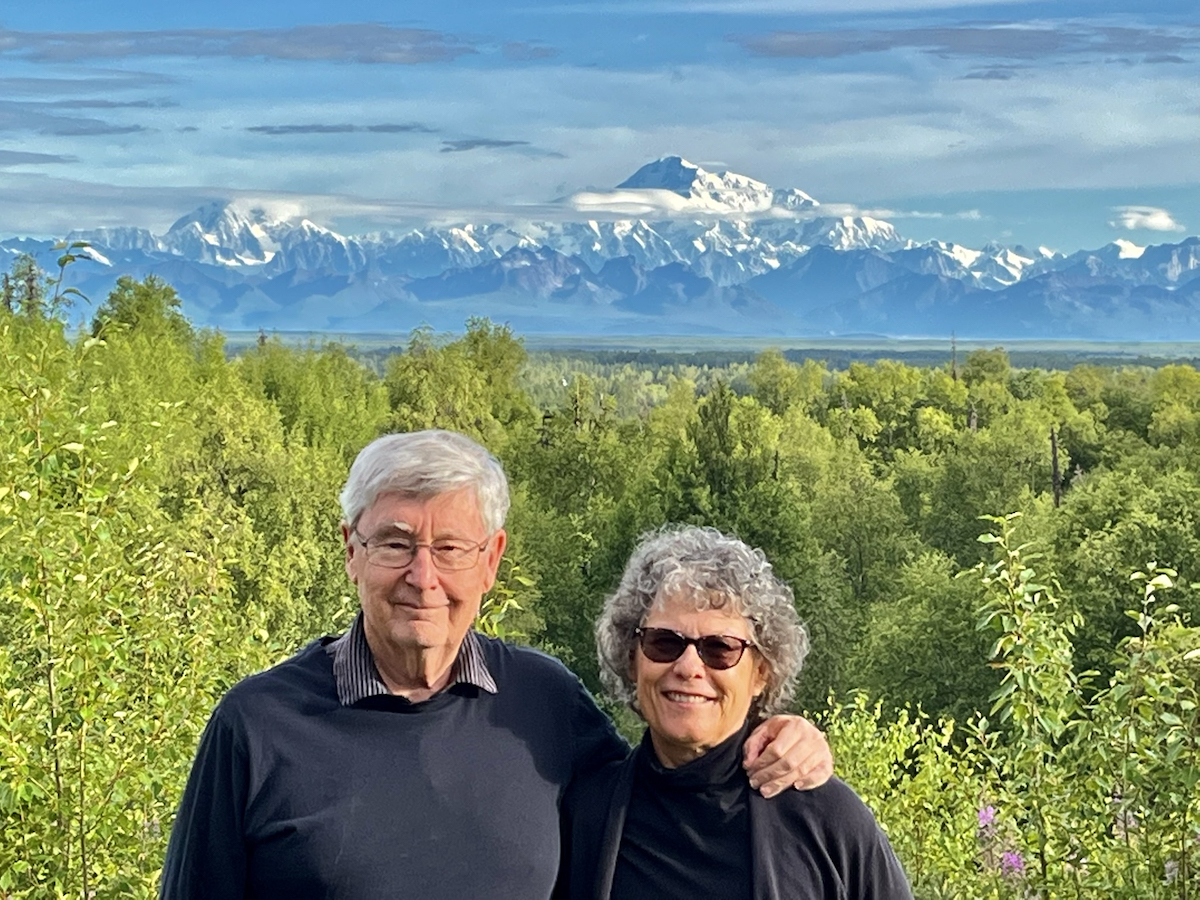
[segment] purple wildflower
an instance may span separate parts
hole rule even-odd
[[[983,829],[993,825],[997,812],[994,806],[988,805],[979,809],[978,814],[978,823],[980,828]]]
[[[1024,873],[1025,863],[1020,853],[1011,851],[1007,851],[1002,854],[1000,867],[1002,875],[1007,876],[1018,877]]]

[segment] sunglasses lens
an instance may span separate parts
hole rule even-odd
[[[674,632],[666,629],[658,629],[646,628],[641,633],[641,648],[646,657],[654,662],[661,663],[673,662],[680,657],[686,648],[687,643],[681,636]]]
[[[683,654],[689,644],[695,644],[702,662],[711,669],[721,670],[731,668],[739,663],[744,651],[743,643],[723,636],[713,635],[693,639],[687,638],[670,629],[656,628],[644,628],[639,631],[640,646],[647,659],[657,663],[672,663]]]
[[[743,645],[729,641],[719,636],[708,636],[700,639],[697,646],[702,661],[710,668],[721,670],[730,668],[737,664],[743,653]]]

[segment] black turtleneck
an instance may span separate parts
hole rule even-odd
[[[625,761],[576,778],[565,796],[563,812],[565,863],[555,894],[556,900],[684,900],[797,900],[913,900],[904,873],[870,810],[848,785],[835,778],[810,791],[789,790],[769,800],[751,790],[739,764],[744,730],[695,761],[672,771],[659,766],[651,742],[646,738]]]
[[[745,727],[698,758],[674,769],[660,765],[647,731],[638,752],[634,783],[615,869],[610,900],[721,898],[725,900],[749,900],[752,893],[752,875],[748,779],[741,765],[742,747],[749,727]]]

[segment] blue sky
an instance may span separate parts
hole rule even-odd
[[[55,4],[6,4],[0,15],[0,235],[57,235],[73,228],[128,224],[164,231],[173,220],[212,198],[252,198],[347,233],[407,227],[424,220],[563,216],[561,198],[581,190],[613,187],[650,159],[669,154],[808,192],[832,212],[877,214],[914,239],[942,238],[977,247],[989,240],[1074,250],[1124,238],[1144,245],[1200,233],[1200,18],[1193,2],[950,2],[946,0],[455,0],[156,3],[143,0],[62,0]]]

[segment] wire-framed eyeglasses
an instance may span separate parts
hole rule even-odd
[[[372,565],[392,569],[404,569],[412,564],[421,547],[428,547],[434,568],[444,571],[458,571],[472,568],[479,560],[481,552],[491,540],[491,534],[481,542],[475,543],[465,539],[449,538],[426,542],[416,541],[412,536],[395,532],[387,532],[366,538],[354,527],[352,533],[365,549],[367,558]]]

